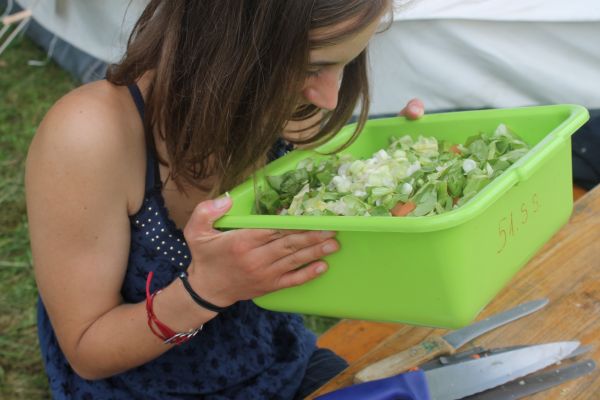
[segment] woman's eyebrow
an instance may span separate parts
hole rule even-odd
[[[347,59],[347,58],[335,60],[317,60],[309,62],[308,66],[315,67],[322,67],[340,65],[345,66],[353,61],[357,58],[359,54],[357,54],[357,55],[351,58]]]
[[[310,61],[309,66],[317,67],[320,67],[336,65],[341,64],[341,62],[335,61],[317,61],[313,62],[311,62]]]

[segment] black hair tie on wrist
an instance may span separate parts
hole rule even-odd
[[[195,302],[202,307],[214,312],[220,313],[225,311],[229,307],[220,307],[213,304],[207,301],[202,298],[194,291],[189,282],[187,273],[185,271],[181,271],[178,276],[181,280],[186,290],[190,295]]]

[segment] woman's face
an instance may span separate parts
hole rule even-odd
[[[377,18],[362,30],[337,44],[316,49],[310,51],[310,59],[306,79],[301,93],[303,101],[319,108],[331,111],[337,106],[338,94],[343,74],[344,67],[354,59],[364,50],[380,23],[379,18]],[[318,41],[320,37],[328,36],[333,31],[343,30],[346,25],[354,22],[350,20],[331,27],[322,28],[312,31],[310,35],[311,39]]]

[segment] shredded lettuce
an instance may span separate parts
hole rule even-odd
[[[394,215],[393,210],[398,204],[413,203],[407,216],[421,216],[441,214],[461,206],[470,200],[487,185],[526,153],[529,149],[528,145],[514,134],[504,124],[500,124],[492,134],[483,133],[468,138],[465,143],[453,145],[446,141],[440,141],[434,137],[419,137],[415,139],[408,135],[390,138],[389,148],[379,150],[367,159],[357,159],[349,155],[333,155],[320,160],[309,158],[302,160],[295,169],[280,175],[266,177],[266,183],[258,187],[257,196],[258,214],[300,215],[379,216]]]

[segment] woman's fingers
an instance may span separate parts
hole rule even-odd
[[[278,281],[276,284],[276,290],[277,290],[300,285],[317,277],[327,270],[327,264],[322,261],[316,261],[306,266],[286,273],[280,276]]]
[[[298,230],[278,229],[246,229],[243,234],[250,245],[257,247],[262,246],[287,236],[296,234],[307,231]]]
[[[187,241],[191,241],[200,237],[204,237],[208,235],[213,235],[220,232],[213,228],[213,225],[216,220],[222,216],[231,208],[232,204],[231,198],[225,196],[217,199],[204,201],[198,204],[193,211],[184,229],[184,235]]]
[[[407,104],[399,113],[399,115],[404,116],[408,119],[414,120],[418,119],[424,115],[425,109],[424,103],[418,98],[415,98],[410,100]]]
[[[328,239],[327,241],[313,245],[291,253],[272,264],[273,271],[277,274],[284,274],[287,272],[316,261],[339,250],[339,244],[333,239]]]
[[[316,277],[326,269],[327,264],[320,259],[338,250],[340,245],[335,239],[336,232],[328,231],[297,231],[293,233],[285,232],[285,234],[261,247],[251,250],[248,254],[254,265],[263,265],[258,271],[253,266],[252,270],[258,273],[262,282],[269,284],[268,292],[286,287],[298,285]]]
[[[253,255],[257,257],[271,258],[272,262],[290,256],[307,248],[320,245],[332,240],[336,233],[332,231],[297,231],[292,234],[285,234],[275,240],[267,243],[263,246],[256,249]],[[321,253],[317,258],[322,256]]]

